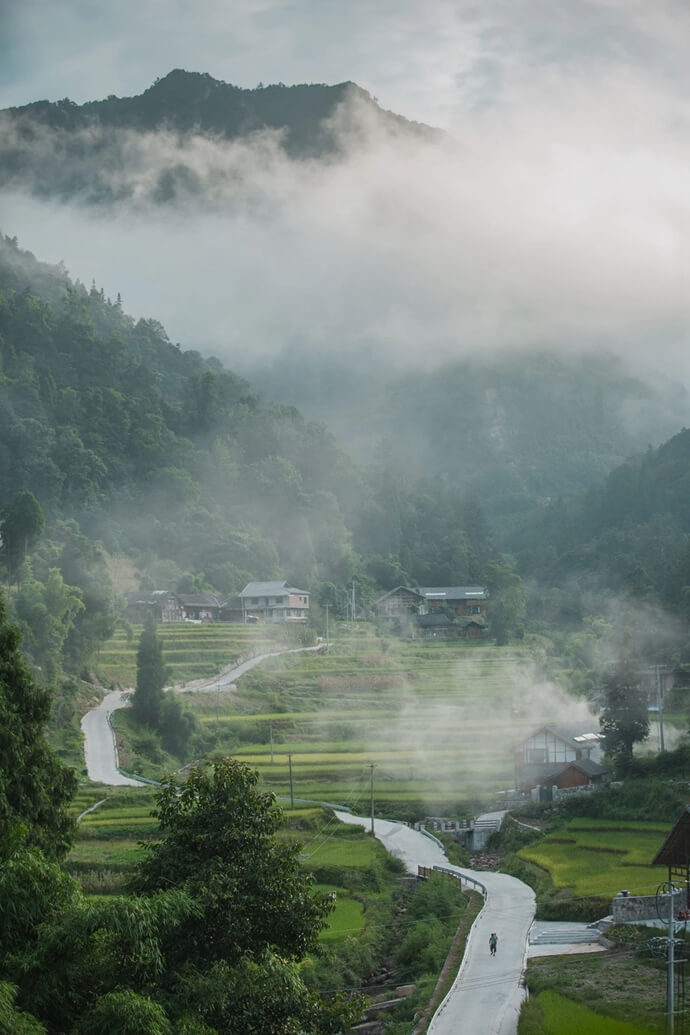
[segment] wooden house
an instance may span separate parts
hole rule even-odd
[[[404,586],[399,586],[376,599],[372,606],[374,613],[378,616],[388,618],[399,618],[421,613],[424,603],[424,598],[420,591]]]

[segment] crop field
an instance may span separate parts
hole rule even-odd
[[[556,889],[569,889],[575,897],[600,896],[613,896],[623,888],[634,894],[652,895],[667,876],[666,867],[651,867],[651,861],[670,831],[670,825],[623,821],[619,822],[578,819],[570,822],[565,830],[547,836],[538,842],[520,850],[519,856],[547,870]]]
[[[214,675],[237,658],[264,647],[272,651],[281,643],[286,631],[279,627],[233,623],[201,624],[188,623],[160,624],[157,631],[163,647],[165,660],[170,669],[171,682],[179,684],[195,679]],[[102,683],[107,686],[133,687],[136,682],[136,653],[142,629],[142,625],[133,625],[128,630],[119,627],[114,636],[101,647],[96,658],[96,667]]]
[[[518,1031],[520,1035],[557,1035],[580,1035],[585,1032],[589,1035],[649,1035],[650,1029],[622,1020],[606,1017],[584,1005],[552,991],[545,991],[536,996],[536,1005],[541,1015],[539,1027],[530,1028],[521,1021]]]
[[[513,785],[513,745],[522,730],[532,729],[534,718],[516,716],[521,688],[529,682],[529,658],[517,649],[462,643],[409,643],[377,637],[372,626],[363,625],[354,631],[341,627],[328,655],[296,654],[269,659],[242,677],[234,690],[182,695],[216,742],[215,753],[233,755],[258,769],[266,786],[283,799],[290,795],[290,766],[294,799],[321,801],[368,809],[373,765],[376,803],[405,812],[410,804],[430,808],[480,798]]]

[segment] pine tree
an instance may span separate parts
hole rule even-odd
[[[168,678],[168,671],[163,661],[162,648],[157,632],[153,616],[148,614],[140,639],[137,654],[137,681],[132,703],[136,718],[150,727],[156,729],[160,727],[163,699],[163,690]]]

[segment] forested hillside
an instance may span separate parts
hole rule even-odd
[[[493,557],[488,527],[478,504],[450,487],[401,480],[380,463],[368,473],[354,465],[323,426],[305,421],[296,409],[269,402],[221,364],[175,346],[155,319],[134,320],[99,290],[72,283],[64,270],[46,266],[5,238],[0,248],[2,365],[0,443],[0,506],[4,515],[6,579],[19,587],[13,599],[35,659],[54,672],[56,642],[72,668],[80,666],[112,627],[114,599],[102,552],[130,557],[149,584],[235,592],[252,578],[286,577],[336,606],[356,579],[363,603],[379,590],[410,580],[422,583],[469,583],[486,578],[486,565]],[[30,537],[11,531],[31,527]]]
[[[554,502],[531,515],[513,535],[512,543],[523,569],[546,584],[561,584],[570,577],[579,578],[583,585],[604,586],[629,594],[638,600],[660,602],[676,615],[690,616],[690,431],[684,429],[660,447],[637,455],[611,471],[605,480],[578,499]]]
[[[157,203],[170,202],[180,195],[202,193],[213,187],[191,155],[185,159],[183,148],[185,137],[231,141],[262,132],[272,134],[272,141],[293,159],[328,158],[339,151],[339,131],[334,123],[339,105],[346,101],[360,105],[377,130],[427,138],[442,137],[442,133],[381,109],[366,91],[351,82],[330,86],[324,84],[274,85],[248,90],[215,79],[208,75],[176,69],[136,97],[114,97],[78,105],[66,98],[57,102],[41,101],[1,111],[0,184],[46,196],[75,197],[92,202],[120,201],[132,197]],[[167,133],[177,154],[169,167],[161,169],[158,176],[147,175],[146,134]],[[132,178],[140,160],[142,175],[136,184]],[[213,179],[224,178],[222,168],[216,167]],[[117,170],[128,166],[127,175],[118,178]]]

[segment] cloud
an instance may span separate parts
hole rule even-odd
[[[162,319],[175,341],[215,353],[228,361],[295,348],[376,353],[386,362],[425,363],[530,346],[578,351],[606,349],[641,360],[653,352],[655,364],[671,368],[685,361],[690,313],[684,275],[690,256],[690,205],[686,187],[690,110],[686,100],[619,68],[584,81],[549,71],[496,108],[467,110],[454,140],[432,142],[383,133],[368,107],[356,100],[341,110],[335,125],[344,151],[339,161],[294,163],[285,156],[275,135],[265,134],[237,143],[168,134],[114,134],[90,179],[123,194],[122,204],[103,208],[39,201],[18,193],[4,201],[1,226],[44,259],[64,260],[70,272],[88,283],[93,276],[110,296],[120,291],[127,309]],[[175,182],[176,204],[154,204],[167,170]],[[55,139],[40,141],[40,162],[50,162]]]

